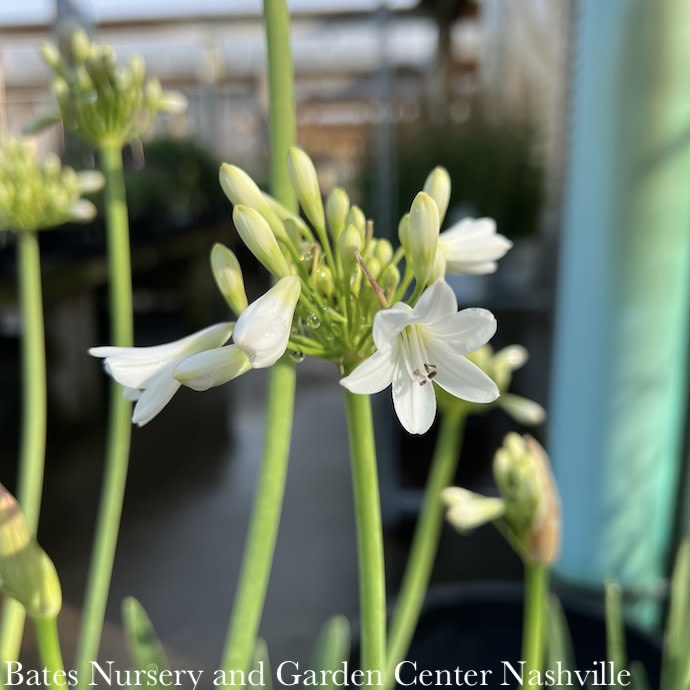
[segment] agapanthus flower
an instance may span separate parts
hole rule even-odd
[[[457,300],[452,289],[443,279],[437,279],[422,295],[414,307],[398,302],[376,314],[373,325],[373,338],[376,351],[339,382],[352,393],[371,394],[379,392],[392,384],[394,406],[400,422],[409,433],[424,434],[432,425],[436,411],[435,383],[452,395],[471,402],[490,403],[500,395],[496,384],[479,368],[464,356],[485,344],[495,333],[496,321],[492,313],[484,309],[470,308],[458,312]]]
[[[124,386],[124,396],[137,403],[134,408],[132,422],[142,426],[152,420],[169,402],[182,384],[198,390],[204,390],[231,380],[251,369],[272,366],[284,353],[288,344],[294,311],[300,292],[299,278],[287,276],[245,309],[235,324],[229,322],[216,324],[177,341],[152,347],[96,347],[89,350],[90,355],[105,358],[104,365],[107,373]],[[235,344],[222,347],[232,335]]]
[[[438,241],[438,251],[444,260],[446,272],[452,274],[489,274],[495,272],[497,266],[496,261],[504,256],[512,246],[512,242],[497,232],[495,220],[489,218],[464,218],[440,234]]]

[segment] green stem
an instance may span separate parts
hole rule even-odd
[[[110,391],[107,454],[94,546],[90,565],[82,623],[76,655],[76,668],[80,679],[88,678],[89,663],[98,656],[120,524],[128,468],[131,434],[131,403],[123,398],[121,386],[112,380]],[[101,165],[105,180],[105,200],[110,286],[111,341],[117,346],[131,346],[133,342],[133,320],[129,229],[123,173],[121,148],[108,144],[100,149]]]
[[[268,82],[270,99],[270,133],[272,157],[271,161],[272,195],[292,212],[297,212],[297,204],[287,171],[287,158],[289,149],[296,139],[296,122],[294,92],[294,75],[290,39],[290,22],[289,11],[285,0],[264,0],[263,7],[267,45]]]
[[[283,500],[292,427],[296,378],[295,364],[285,357],[270,369],[268,404],[262,464],[252,511],[249,532],[232,615],[224,649],[222,663],[224,669],[247,671],[254,651],[272,563]],[[285,0],[264,0],[264,15],[268,54],[267,58],[269,90],[272,192],[274,197],[289,209],[296,211],[297,204],[288,176],[286,163],[289,148],[295,139],[294,77],[291,54],[289,14]]]
[[[246,671],[251,661],[255,646],[269,578],[282,507],[287,468],[292,425],[296,377],[296,369],[288,359],[284,358],[272,367],[271,372],[263,459],[253,506],[248,537],[230,625],[223,654],[222,669]]]
[[[360,666],[363,671],[384,672],[386,651],[386,608],[385,575],[382,530],[374,432],[370,396],[358,395],[345,390],[345,396],[353,483],[359,571],[361,632],[360,655]]]
[[[42,495],[45,458],[47,413],[45,343],[39,239],[36,233],[29,231],[19,231],[17,235],[20,310],[22,321],[22,420],[17,498],[30,531],[36,535],[38,526]],[[17,602],[8,598],[5,602],[0,629],[0,660],[11,661],[18,659],[24,629],[25,615],[23,607]]]
[[[524,675],[525,679],[531,677],[533,671],[542,671],[544,655],[547,595],[549,574],[548,566],[542,564],[525,562],[525,587],[522,651],[522,658],[525,662]]]
[[[41,662],[45,670],[45,687],[51,690],[55,688],[64,688],[67,684],[58,633],[57,622],[57,617],[52,618],[37,618],[33,619]]]
[[[395,611],[391,620],[387,653],[387,671],[385,679],[387,687],[393,684],[395,666],[404,659],[408,651],[421,611],[437,552],[443,521],[443,507],[440,497],[441,490],[453,483],[465,428],[466,416],[461,410],[453,409],[442,414],[438,439],[436,445],[421,512],[415,531]]]

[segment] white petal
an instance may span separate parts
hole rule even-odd
[[[466,358],[458,355],[441,341],[434,340],[426,342],[427,352],[433,364],[437,365],[437,374],[433,381],[452,395],[470,402],[483,403],[493,402],[499,395],[499,390],[493,380]]]
[[[198,353],[184,360],[177,366],[173,373],[174,378],[179,382],[197,391],[203,391],[215,386],[221,385],[252,369],[248,356],[235,344]]]
[[[280,280],[267,292],[251,304],[247,308],[238,319],[233,335],[234,343],[245,352],[254,368],[262,368],[271,366],[284,354],[289,340],[294,312],[301,290],[299,278],[295,276],[285,276]]]
[[[389,351],[377,351],[353,370],[350,374],[340,380],[340,384],[351,392],[359,394],[373,394],[382,391],[392,383],[395,367],[395,359]]]
[[[414,308],[414,312],[417,322],[427,325],[446,318],[450,315],[456,313],[458,308],[457,299],[453,290],[442,278],[439,278],[428,288],[422,294]]]
[[[132,422],[141,426],[145,425],[155,417],[169,402],[180,387],[180,383],[164,372],[163,374],[155,378],[141,395],[133,410]]]
[[[408,305],[401,302],[397,302],[389,308],[378,311],[374,318],[372,333],[374,342],[378,350],[383,350],[390,349],[395,339],[406,326],[413,322],[413,309]]]
[[[503,256],[512,247],[512,243],[501,235],[496,233],[496,225],[494,219],[484,218],[477,219],[465,218],[441,234],[439,238],[439,246],[447,261],[447,272],[452,273],[461,273],[482,274],[494,272],[496,268],[495,261]]]
[[[430,381],[425,385],[421,385],[411,378],[404,367],[398,367],[393,381],[393,400],[396,413],[403,427],[411,434],[424,434],[431,426],[434,420],[436,412],[436,399],[433,387]]]
[[[426,328],[430,338],[441,340],[458,355],[462,355],[472,352],[488,342],[496,332],[497,324],[495,317],[490,311],[478,308],[469,308],[454,313]]]

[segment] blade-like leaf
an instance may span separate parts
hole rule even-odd
[[[666,633],[666,642],[662,667],[661,690],[679,690],[690,687],[690,646],[688,642],[690,634],[690,535],[685,537],[681,543],[677,553],[671,583],[671,592]]]
[[[144,670],[155,668],[159,671],[169,669],[169,663],[166,655],[149,618],[141,604],[134,597],[128,597],[123,600],[122,609],[123,619],[127,641],[134,664],[137,669]]]
[[[342,666],[343,662],[348,661],[350,650],[350,628],[348,620],[343,616],[334,616],[324,625],[318,635],[313,652],[311,668],[317,671],[334,671]],[[335,687],[335,683],[331,682],[321,686],[325,690]],[[329,673],[328,677],[333,678]]]
[[[625,635],[621,606],[622,592],[620,585],[614,582],[607,582],[605,586],[605,616],[606,624],[607,656],[608,660],[613,662],[616,673],[627,668],[627,659]]]
[[[559,661],[562,669],[571,671],[575,669],[575,661],[572,642],[568,625],[560,602],[555,595],[550,595],[548,603],[547,640],[545,654],[545,669],[556,669]],[[558,688],[564,686],[554,686]]]
[[[252,677],[256,675],[260,675],[262,682],[262,686],[267,690],[272,690],[272,676],[271,667],[267,644],[264,639],[259,638],[256,643],[250,671],[247,677],[248,683],[244,687],[253,687],[257,684],[252,682]]]

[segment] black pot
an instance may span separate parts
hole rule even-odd
[[[523,591],[520,583],[477,583],[442,589],[430,592],[406,660],[399,668],[400,687],[417,680],[417,684],[405,686],[418,688],[426,681],[429,687],[439,685],[458,686],[460,680],[466,686],[497,688],[518,686],[518,681],[510,669],[520,672],[522,627]],[[584,673],[588,670],[599,671],[596,679],[590,674],[588,680],[608,681],[613,670],[606,662],[606,644],[605,623],[602,610],[590,602],[572,598],[563,598],[562,603],[569,627],[575,655],[575,669],[564,669]],[[628,660],[641,662],[645,668],[652,688],[658,687],[661,662],[661,648],[659,640],[634,628],[626,627]],[[566,675],[559,677],[565,687],[581,687],[577,677],[571,672],[570,684]],[[449,672],[438,675],[432,672],[422,679],[419,674],[424,670]]]

